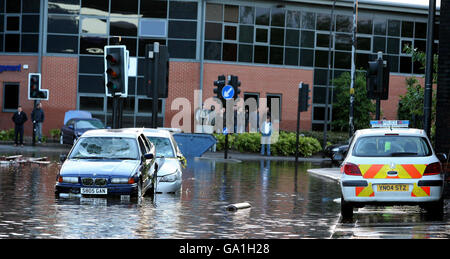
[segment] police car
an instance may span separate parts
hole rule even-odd
[[[440,161],[433,150],[430,142],[424,130],[408,128],[409,121],[371,121],[372,128],[359,130],[352,137],[347,156],[341,165],[341,214],[344,218],[353,216],[353,208],[362,207],[366,205],[392,205],[396,204],[405,205],[420,205],[432,213],[439,213],[443,211],[443,200],[444,178]]]

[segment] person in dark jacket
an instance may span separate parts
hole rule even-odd
[[[38,138],[38,143],[41,143],[42,135],[42,124],[44,121],[44,112],[42,108],[42,103],[38,103],[31,113],[31,117],[33,124],[33,131],[34,129],[36,133],[36,137]]]
[[[18,136],[20,133],[20,145],[23,146],[24,122],[25,123],[28,119],[26,113],[24,112],[23,111],[21,106],[19,106],[17,110],[12,117],[12,119],[15,125],[15,145],[16,147],[19,143],[18,142]]]

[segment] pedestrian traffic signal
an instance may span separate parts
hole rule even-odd
[[[128,91],[128,60],[126,48],[125,46],[120,45],[118,46],[104,46],[105,70],[105,87],[106,95],[110,97],[113,96],[119,95],[126,98]]]
[[[238,80],[238,76],[231,75],[228,84],[232,86],[233,86],[234,90],[234,94],[233,99],[237,99],[241,91],[239,88],[241,84],[242,83]]]
[[[300,100],[300,108],[299,106],[300,112],[302,112],[307,111],[309,106],[309,98],[310,100],[309,94],[310,90],[309,89],[309,85],[307,84],[301,83],[299,87],[300,87],[299,92],[300,92],[299,96]]]
[[[389,85],[389,67],[386,60],[385,62],[382,58],[382,54],[381,56],[380,53],[378,59],[374,61],[369,61],[366,76],[366,81],[367,97],[370,99],[375,99],[386,100],[388,99]]]
[[[218,80],[214,81],[214,86],[216,86],[217,87],[213,89],[214,94],[216,94],[216,97],[221,100],[225,100],[224,99],[222,95],[222,90],[225,85],[226,81],[226,79],[224,75],[220,75],[219,77],[218,75]]]
[[[29,73],[28,78],[28,99],[31,100],[48,100],[48,90],[45,90],[41,89],[41,74],[39,73]]]

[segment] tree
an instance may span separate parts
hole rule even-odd
[[[349,124],[350,88],[351,78],[349,72],[345,72],[339,77],[333,80],[333,83],[335,87],[335,100],[333,103],[333,120],[332,124],[333,128],[339,131],[348,131]],[[366,81],[365,72],[357,72],[356,75],[355,85],[354,116],[354,123],[355,129],[361,129],[370,127],[370,121],[375,112],[376,106],[371,100],[367,98]]]

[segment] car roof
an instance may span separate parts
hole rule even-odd
[[[100,119],[96,118],[72,118],[69,120],[77,120],[75,121],[84,120],[91,120],[102,121]]]
[[[427,136],[424,130],[423,129],[407,128],[372,128],[368,129],[364,129],[358,130],[355,133],[355,137],[366,136],[381,136],[387,134],[397,134],[400,136],[416,136],[425,137]]]
[[[117,137],[128,137],[135,138],[139,136],[139,135],[143,133],[141,129],[94,129],[86,132],[81,136],[84,137],[108,137],[112,136]]]
[[[172,133],[168,130],[164,129],[144,128],[130,128],[128,129],[135,130],[140,130],[147,136],[157,137],[161,137],[170,138],[171,134]]]

